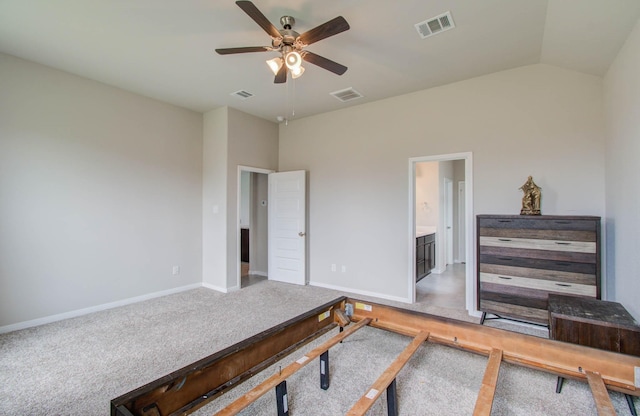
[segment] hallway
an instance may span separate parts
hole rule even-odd
[[[437,306],[445,308],[466,311],[465,306],[465,276],[466,264],[457,263],[459,264],[448,265],[446,271],[440,274],[431,273],[416,284],[416,302]]]

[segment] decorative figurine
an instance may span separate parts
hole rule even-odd
[[[540,205],[541,199],[541,188],[536,185],[533,180],[531,175],[527,180],[523,186],[518,189],[522,190],[524,193],[522,200],[522,207],[520,215],[541,215]]]

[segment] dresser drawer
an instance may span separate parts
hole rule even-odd
[[[565,283],[587,285],[596,285],[596,275],[592,274],[560,271],[552,269],[546,269],[523,267],[504,265],[485,263],[480,264],[480,272],[485,273],[508,276],[527,277],[536,279],[553,281]]]
[[[599,220],[596,216],[592,219],[576,219],[571,217],[567,218],[555,217],[551,218],[547,217],[529,217],[525,218],[519,217],[508,217],[494,218],[478,217],[478,227],[495,228],[518,229],[553,230],[557,230],[596,231],[599,225]]]
[[[596,297],[596,287],[593,285],[589,285],[550,280],[538,279],[527,277],[513,276],[480,272],[480,283],[486,283],[539,290],[545,292],[554,292],[558,293],[584,296],[591,297]]]
[[[596,242],[572,241],[550,240],[521,238],[511,237],[507,238],[503,237],[492,237],[480,236],[480,246],[498,247],[543,250],[569,252],[592,253],[596,253]]]
[[[500,265],[536,269],[540,269],[552,271],[580,273],[592,275],[597,275],[597,269],[595,261],[561,261],[552,259],[538,258],[534,257],[530,258],[524,257],[511,256],[498,250],[495,254],[489,252],[494,250],[485,250],[490,253],[481,253],[479,259],[479,266],[482,267],[485,265]]]
[[[479,234],[482,237],[516,238],[533,239],[566,241],[593,242],[597,241],[597,233],[593,231],[560,230],[534,229],[497,228],[480,227]]]

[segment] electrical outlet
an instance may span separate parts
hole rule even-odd
[[[336,272],[336,264],[331,264],[331,270],[332,272]]]
[[[172,270],[172,274],[175,275],[179,275],[180,273],[180,266],[173,266]]]

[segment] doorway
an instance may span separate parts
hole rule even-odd
[[[238,265],[237,282],[237,288],[244,288],[250,285],[266,280],[268,275],[268,188],[268,174],[274,172],[270,170],[244,166],[238,166],[238,213],[237,230],[238,240],[237,261]]]
[[[462,292],[459,299],[460,306],[470,314],[476,315],[476,291],[474,274],[475,266],[472,245],[473,241],[472,172],[472,153],[463,153],[413,158],[409,159],[410,204],[409,225],[410,264],[409,269],[409,299],[416,303],[416,237],[418,232],[431,224],[425,223],[425,209],[430,214],[437,212],[437,219],[432,218],[435,229],[435,265],[433,275],[421,280],[423,286],[433,276],[443,277],[451,275],[459,276],[459,287]],[[420,180],[418,174],[423,163],[434,163],[444,169],[436,169],[438,177],[435,181],[438,187],[436,202],[425,201],[417,184]],[[464,182],[462,201],[459,192],[454,193],[452,185],[456,182]],[[452,172],[454,165],[458,172],[455,176]],[[430,178],[433,184],[435,178]]]

